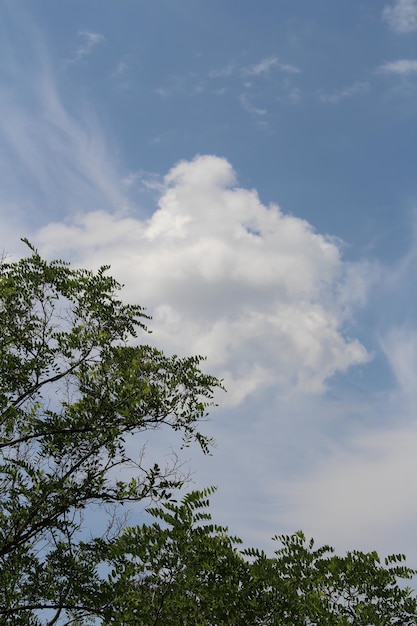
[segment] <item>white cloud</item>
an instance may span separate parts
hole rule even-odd
[[[267,110],[264,108],[260,108],[255,106],[247,94],[244,93],[239,95],[239,101],[243,109],[247,112],[256,116],[264,116],[267,114]]]
[[[383,18],[388,24],[391,29],[401,34],[414,32],[417,31],[417,0],[396,0],[395,4],[387,5],[383,11]]]
[[[259,63],[251,65],[243,69],[242,72],[244,75],[251,76],[258,76],[267,74],[272,67],[276,67],[280,70],[287,73],[300,73],[300,69],[295,66],[290,64],[281,63],[277,57],[273,56],[262,59]]]
[[[73,211],[75,206],[79,210],[97,207],[108,209],[126,207],[127,201],[120,183],[117,168],[101,129],[92,115],[81,112],[76,115],[64,106],[58,93],[48,65],[39,48],[32,56],[30,69],[21,78],[19,86],[4,90],[0,103],[0,137],[2,180],[0,191],[0,207],[17,206],[34,220],[40,217],[43,221],[59,210],[64,215]],[[8,61],[11,74],[22,72],[17,61],[12,56]]]
[[[417,431],[416,427],[404,428],[395,427],[378,430],[367,430],[350,442],[349,448],[336,444],[327,456],[318,464],[311,476],[291,485],[292,495],[288,493],[289,506],[285,515],[288,524],[292,527],[303,520],[305,530],[321,540],[337,544],[340,549],[367,549],[392,550],[407,549],[409,553],[409,534],[405,545],[399,531],[403,530],[417,519],[417,501],[413,496],[417,462],[416,450],[417,442]]]
[[[158,210],[146,221],[102,211],[81,214],[69,223],[53,223],[40,230],[36,239],[47,254],[77,252],[79,261],[85,264],[111,263],[114,273],[126,284],[127,296],[151,308],[156,339],[168,352],[207,354],[209,367],[225,378],[230,403],[240,402],[255,391],[272,385],[284,392],[319,393],[325,389],[328,377],[369,359],[366,350],[358,341],[345,338],[341,330],[349,315],[345,300],[350,292],[348,267],[341,261],[338,245],[327,237],[315,233],[307,222],[282,213],[276,205],[264,206],[255,192],[237,187],[234,171],[226,160],[215,156],[200,156],[191,161],[180,162],[165,176],[165,188],[160,198]]]
[[[278,61],[277,57],[269,57],[260,61],[259,63],[251,65],[244,69],[243,72],[246,75],[253,75],[257,76],[268,72],[270,68],[277,65]]]
[[[369,84],[364,82],[357,82],[352,85],[329,93],[319,93],[318,98],[323,102],[327,104],[336,104],[345,99],[353,97],[353,96],[366,93],[369,89]]]
[[[128,173],[122,180],[123,184],[128,188],[138,183],[143,187],[150,190],[154,190],[160,192],[164,189],[162,178],[159,174],[155,172],[151,172],[143,170],[139,170],[137,171]]]
[[[317,456],[310,462],[308,474],[304,468],[288,482],[268,486],[269,499],[276,497],[285,503],[282,521],[289,530],[300,527],[320,540],[336,544],[339,549],[376,549],[382,552],[405,552],[416,564],[415,531],[417,516],[417,503],[413,496],[417,462],[416,452],[417,442],[416,412],[417,390],[417,334],[414,324],[398,325],[395,301],[405,317],[411,313],[400,297],[415,280],[416,262],[416,243],[396,267],[382,267],[373,292],[376,308],[383,307],[389,317],[384,330],[379,331],[378,358],[391,368],[392,380],[381,390],[373,394],[368,388],[362,402],[359,396],[332,406],[327,402],[322,404],[322,415],[330,412],[337,436],[329,437],[329,427],[320,434],[320,408],[311,406],[310,415],[314,415],[314,431],[310,445],[304,435],[297,443],[299,454],[304,454],[307,444]]]
[[[301,72],[299,68],[291,64],[281,63],[277,56],[271,56],[263,59],[259,62],[240,69],[239,69],[234,61],[218,69],[213,69],[208,73],[208,77],[212,79],[228,77],[234,74],[239,73],[244,76],[263,76],[268,75],[271,68],[275,68],[282,72],[290,74],[297,74]]]
[[[417,72],[417,60],[413,59],[401,59],[386,63],[380,66],[377,71],[380,73],[392,74],[403,75],[403,76]]]
[[[79,60],[83,57],[90,54],[95,47],[99,44],[104,42],[105,38],[103,34],[87,31],[79,31],[78,35],[81,39],[81,43],[75,52],[75,56],[74,61]]]
[[[417,401],[417,388],[416,384],[417,376],[417,333],[411,329],[404,327],[393,327],[385,336],[381,338],[381,346],[393,373],[399,390],[404,398],[413,398]]]
[[[114,70],[111,72],[110,77],[114,82],[118,89],[128,89],[134,87],[134,81],[131,76],[131,69],[128,63],[124,61],[120,61],[116,66]]]
[[[301,73],[301,70],[297,67],[293,65],[289,64],[282,63],[278,63],[278,66],[281,71],[292,74],[296,74]]]
[[[87,31],[79,31],[79,36],[83,38],[85,40],[86,44],[90,49],[105,39],[103,35],[98,33],[95,33]]]

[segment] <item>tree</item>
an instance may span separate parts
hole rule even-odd
[[[398,581],[411,579],[415,572],[404,564],[404,555],[392,555],[382,564],[377,553],[351,552],[340,558],[330,546],[315,548],[313,540],[307,541],[302,532],[274,538],[281,544],[272,558],[257,549],[239,549],[242,540],[228,535],[227,528],[213,524],[207,511],[209,490],[187,494],[180,503],[165,503],[162,507],[149,510],[157,519],[152,525],[135,528],[125,528],[121,536],[104,546],[102,555],[111,569],[107,583],[113,594],[112,611],[103,623],[113,626],[220,626],[414,626],[417,622],[417,603],[410,590]]]
[[[110,527],[120,505],[150,497],[165,497],[184,480],[175,461],[168,467],[146,466],[143,451],[134,440],[127,445],[127,436],[167,426],[182,433],[186,443],[196,439],[206,453],[210,442],[197,428],[212,401],[213,390],[220,385],[219,380],[200,371],[201,357],[182,358],[168,357],[153,347],[133,343],[140,332],[145,332],[147,316],[139,305],[125,305],[117,296],[121,286],[101,268],[97,273],[71,268],[62,260],[47,263],[27,241],[31,251],[30,257],[11,263],[3,261],[0,267],[0,574],[0,623],[7,625],[73,623],[101,614],[103,598],[96,594],[99,577],[91,542],[83,542],[83,514],[93,505],[108,514]],[[122,468],[128,469],[129,479],[123,479]]]
[[[203,492],[196,491],[186,495],[179,504],[167,501],[161,507],[148,510],[157,520],[151,525],[144,525],[134,528],[126,527],[119,537],[103,546],[103,558],[111,569],[107,584],[113,595],[111,611],[105,623],[114,626],[150,624],[154,625],[183,626],[226,624],[255,624],[255,610],[248,611],[246,596],[251,579],[248,565],[237,550],[241,540],[228,534],[227,528],[212,523],[210,514],[205,510],[209,503],[207,497],[214,489],[208,489]],[[240,621],[243,614],[246,620]]]
[[[281,545],[272,558],[256,550],[249,550],[245,553],[253,558],[252,571],[261,591],[264,614],[262,624],[290,624],[294,626],[348,626],[387,626],[392,625],[411,626],[417,623],[417,601],[410,588],[400,584],[400,580],[410,580],[416,572],[405,565],[405,556],[401,554],[388,556],[382,564],[376,552],[365,553],[358,551],[349,552],[343,557],[336,555],[333,548],[327,545],[316,549],[312,539],[307,541],[302,532],[274,537]]]
[[[30,257],[0,266],[0,620],[1,626],[230,626],[410,626],[417,623],[417,601],[402,583],[415,573],[405,565],[403,555],[390,556],[383,565],[376,553],[351,552],[339,558],[329,546],[317,548],[300,533],[276,538],[282,546],[271,557],[256,549],[243,549],[241,539],[229,535],[227,528],[213,523],[207,509],[212,489],[186,494],[178,504],[170,494],[185,480],[174,460],[168,467],[148,466],[136,436],[165,426],[180,432],[186,445],[195,439],[206,453],[210,442],[198,429],[220,381],[200,371],[201,357],[168,357],[156,349],[137,343],[139,333],[145,333],[147,316],[139,305],[125,305],[117,296],[120,286],[102,267],[97,273],[74,269],[60,260],[48,263],[31,247]],[[125,524],[120,506],[152,498],[163,503],[148,509],[155,522],[132,527]],[[87,515],[92,506],[107,521],[103,529],[94,533]]]

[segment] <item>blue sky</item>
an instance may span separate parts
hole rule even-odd
[[[142,0],[36,1],[10,0],[2,3],[0,27],[0,245],[8,254],[24,254],[19,237],[28,236],[47,257],[62,257],[89,268],[110,262],[114,276],[126,284],[126,297],[147,307],[154,317],[152,341],[168,352],[207,354],[207,369],[224,378],[227,390],[204,430],[218,441],[212,457],[203,458],[194,449],[187,452],[196,486],[219,485],[213,504],[216,517],[252,544],[267,546],[269,536],[298,529],[339,547],[407,552],[417,564],[417,505],[414,483],[417,468],[416,377],[417,373],[416,274],[417,0],[328,0]],[[157,454],[164,454],[173,443],[165,433],[152,443]]]

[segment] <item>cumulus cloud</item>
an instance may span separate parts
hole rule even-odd
[[[210,367],[226,380],[230,402],[237,403],[261,388],[275,386],[277,390],[311,393],[323,392],[330,376],[369,359],[366,350],[358,341],[344,336],[342,329],[349,315],[346,302],[350,281],[348,267],[343,263],[337,242],[315,232],[307,222],[283,213],[277,205],[264,206],[255,191],[238,188],[233,168],[225,159],[209,155],[178,163],[167,175],[157,211],[147,220],[100,211],[83,214],[71,222],[50,224],[38,232],[38,241],[48,254],[76,251],[83,264],[111,263],[114,273],[126,283],[128,297],[149,306],[153,315],[152,329],[164,349],[178,353],[195,353],[207,355]]]
[[[385,63],[378,68],[378,73],[393,74],[401,75],[403,76],[417,72],[417,60],[413,59],[401,59],[394,61]]]
[[[349,411],[353,418],[344,436],[332,439],[322,437],[321,452],[309,474],[301,472],[288,489],[287,484],[279,487],[280,496],[286,503],[283,520],[288,528],[296,528],[302,525],[305,531],[321,540],[336,544],[339,549],[376,549],[383,552],[406,552],[415,564],[417,556],[414,544],[417,504],[412,496],[417,468],[417,429],[415,420],[417,365],[417,333],[411,325],[389,326],[380,336],[380,347],[392,374],[392,383],[381,393],[368,393],[360,404],[351,404]],[[403,268],[410,280],[414,280],[415,264],[412,269]],[[337,411],[333,406],[332,419],[337,421]],[[393,277],[388,270],[387,275],[389,284]],[[269,485],[270,494],[274,494],[274,485]],[[397,273],[395,282],[401,282],[401,276]],[[347,416],[348,404],[342,410]],[[391,298],[396,296],[390,288]]]
[[[397,0],[392,4],[386,6],[383,11],[383,18],[387,23],[390,28],[396,32],[403,34],[417,31],[417,0]]]

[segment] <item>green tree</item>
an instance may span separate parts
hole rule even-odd
[[[307,541],[302,532],[274,537],[281,545],[272,558],[256,550],[249,550],[244,553],[253,559],[251,567],[253,575],[257,582],[263,608],[263,624],[302,626],[324,625],[333,626],[387,626],[391,625],[411,626],[417,623],[417,603],[411,589],[401,584],[401,580],[409,580],[417,573],[405,565],[405,556],[401,554],[388,556],[382,564],[376,552],[365,553],[358,551],[349,552],[344,556],[337,556],[329,545],[316,548],[312,539]]]
[[[242,542],[237,538],[228,536],[227,528],[213,524],[209,513],[205,510],[209,503],[207,497],[212,490],[187,494],[179,504],[171,502],[164,503],[162,507],[148,510],[157,520],[152,524],[134,528],[125,528],[120,537],[104,546],[103,556],[110,569],[106,593],[113,593],[113,601],[110,614],[104,623],[114,626],[150,624],[172,626],[190,626],[206,624],[256,624],[254,606],[250,612],[246,596],[251,583],[250,569],[236,547]]]
[[[103,622],[109,626],[221,626],[411,626],[417,624],[417,603],[410,590],[399,582],[412,578],[415,572],[404,565],[404,555],[392,555],[383,564],[376,553],[351,552],[340,558],[330,546],[315,548],[313,540],[307,541],[301,532],[274,538],[282,545],[271,558],[257,549],[240,550],[241,540],[229,536],[226,528],[212,523],[210,515],[207,511],[209,490],[187,494],[179,504],[171,503],[149,510],[157,519],[152,525],[125,529],[119,537],[103,546],[103,556],[111,571],[103,589],[104,595],[113,593],[112,610]]]
[[[97,593],[99,576],[96,570],[97,560],[89,542],[82,542],[85,510],[94,505],[114,528],[119,505],[152,497],[165,497],[184,480],[175,461],[169,467],[147,466],[137,438],[127,443],[128,436],[167,426],[182,433],[186,443],[195,439],[206,452],[210,442],[198,429],[220,381],[200,371],[201,357],[181,358],[169,357],[152,347],[135,343],[138,333],[146,331],[146,315],[140,306],[124,304],[118,297],[120,285],[106,274],[107,267],[102,267],[97,273],[71,268],[63,261],[46,262],[29,243],[31,255],[14,263],[1,262],[0,270],[0,623],[9,625],[72,623],[103,613],[103,598]]]

